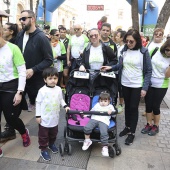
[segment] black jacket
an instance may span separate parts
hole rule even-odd
[[[102,42],[100,42],[102,46],[102,48],[104,60],[103,66],[107,65],[110,66],[117,64],[117,56],[115,56],[114,52],[109,46],[105,46]],[[87,47],[84,50],[82,58],[82,66],[83,64],[86,69],[90,69],[89,61],[90,51],[91,43],[89,43]]]
[[[35,74],[36,73],[41,72],[46,68],[52,65],[53,63],[53,55],[51,46],[49,41],[45,35],[41,30],[37,28],[34,32],[29,34],[29,38],[25,47],[24,54],[23,54],[26,64],[26,68],[28,69],[32,68]],[[23,39],[25,32],[23,29],[17,36],[16,39],[15,43],[20,49],[22,53],[23,43]]]

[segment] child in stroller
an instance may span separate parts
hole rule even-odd
[[[108,149],[108,141],[109,137],[108,133],[108,129],[110,122],[111,115],[110,117],[109,115],[113,112],[111,111],[115,111],[114,107],[110,103],[110,94],[105,92],[101,92],[98,103],[90,110],[93,111],[103,111],[108,112],[108,116],[92,115],[91,118],[86,126],[84,126],[84,129],[85,139],[83,143],[82,150],[87,150],[92,143],[92,142],[90,139],[90,135],[95,127],[98,127],[100,132],[100,138],[102,145],[102,155],[107,157],[109,156]]]

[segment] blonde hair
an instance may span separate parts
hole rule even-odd
[[[162,32],[163,36],[164,34],[164,29],[162,28],[157,28],[155,29],[153,34],[155,34],[157,32]]]

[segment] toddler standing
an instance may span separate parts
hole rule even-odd
[[[54,143],[55,142],[58,130],[59,113],[60,109],[60,105],[65,108],[66,112],[69,108],[63,99],[62,92],[61,88],[58,86],[56,86],[58,81],[58,73],[56,68],[50,67],[51,68],[46,68],[43,72],[43,77],[46,84],[39,91],[36,100],[36,120],[39,125],[39,130],[38,134],[39,140],[38,139],[39,145],[39,147],[41,150],[40,156],[46,161],[50,161],[52,159],[51,158],[48,152],[48,148],[53,152],[51,153],[56,153],[59,151],[58,150]]]

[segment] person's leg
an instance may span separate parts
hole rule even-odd
[[[163,99],[167,91],[167,88],[153,88],[153,105],[152,105],[154,117],[154,126],[153,124],[151,131],[147,134],[151,136],[152,136],[156,135],[159,131],[159,127],[160,115],[160,106]]]
[[[57,153],[58,151],[57,147],[55,145],[56,138],[58,131],[58,126],[54,126],[56,127],[49,128],[49,148],[53,153]]]
[[[66,87],[67,85],[67,84],[69,76],[68,77],[69,73],[69,68],[67,66],[65,69],[64,67],[63,76],[64,81],[63,81],[65,85]]]
[[[102,146],[102,155],[105,156],[109,156],[108,147],[108,141],[109,137],[108,132],[108,125],[104,124],[106,123],[100,122],[99,121],[98,125],[100,132],[100,138]]]
[[[51,158],[48,152],[48,149],[47,149],[49,141],[49,128],[44,127],[39,124],[38,138],[39,148],[40,150],[41,148],[41,151],[40,156],[46,161],[52,160],[51,159]]]
[[[125,107],[125,126],[124,130],[120,132],[119,136],[121,137],[127,135],[130,131],[130,124],[131,126],[130,117],[130,100],[129,100],[131,96],[131,88],[123,86],[122,87],[124,97]]]
[[[98,121],[91,119],[90,120],[86,126],[84,126],[84,130],[85,138],[82,148],[82,150],[87,150],[92,143],[92,141],[90,139],[90,134],[91,134],[93,129],[98,125]]]
[[[138,109],[141,93],[141,88],[131,88],[131,94],[129,99],[130,103],[129,102],[130,106],[130,113],[129,111],[130,115],[129,114],[130,118],[130,133],[129,133],[127,138],[125,139],[125,143],[126,145],[130,145],[132,144],[135,137],[136,125],[137,127],[138,119]]]
[[[13,101],[15,94],[13,93],[7,93],[3,92],[5,93],[1,93],[3,97],[2,105],[2,109],[4,114],[5,120],[6,118],[7,123],[15,129],[18,130],[22,137],[23,141],[24,148],[25,147],[26,147],[30,145],[30,139],[28,133],[28,132],[25,128],[25,126],[22,120],[18,117],[18,113],[20,112],[20,104],[16,105],[18,106],[13,106]]]

